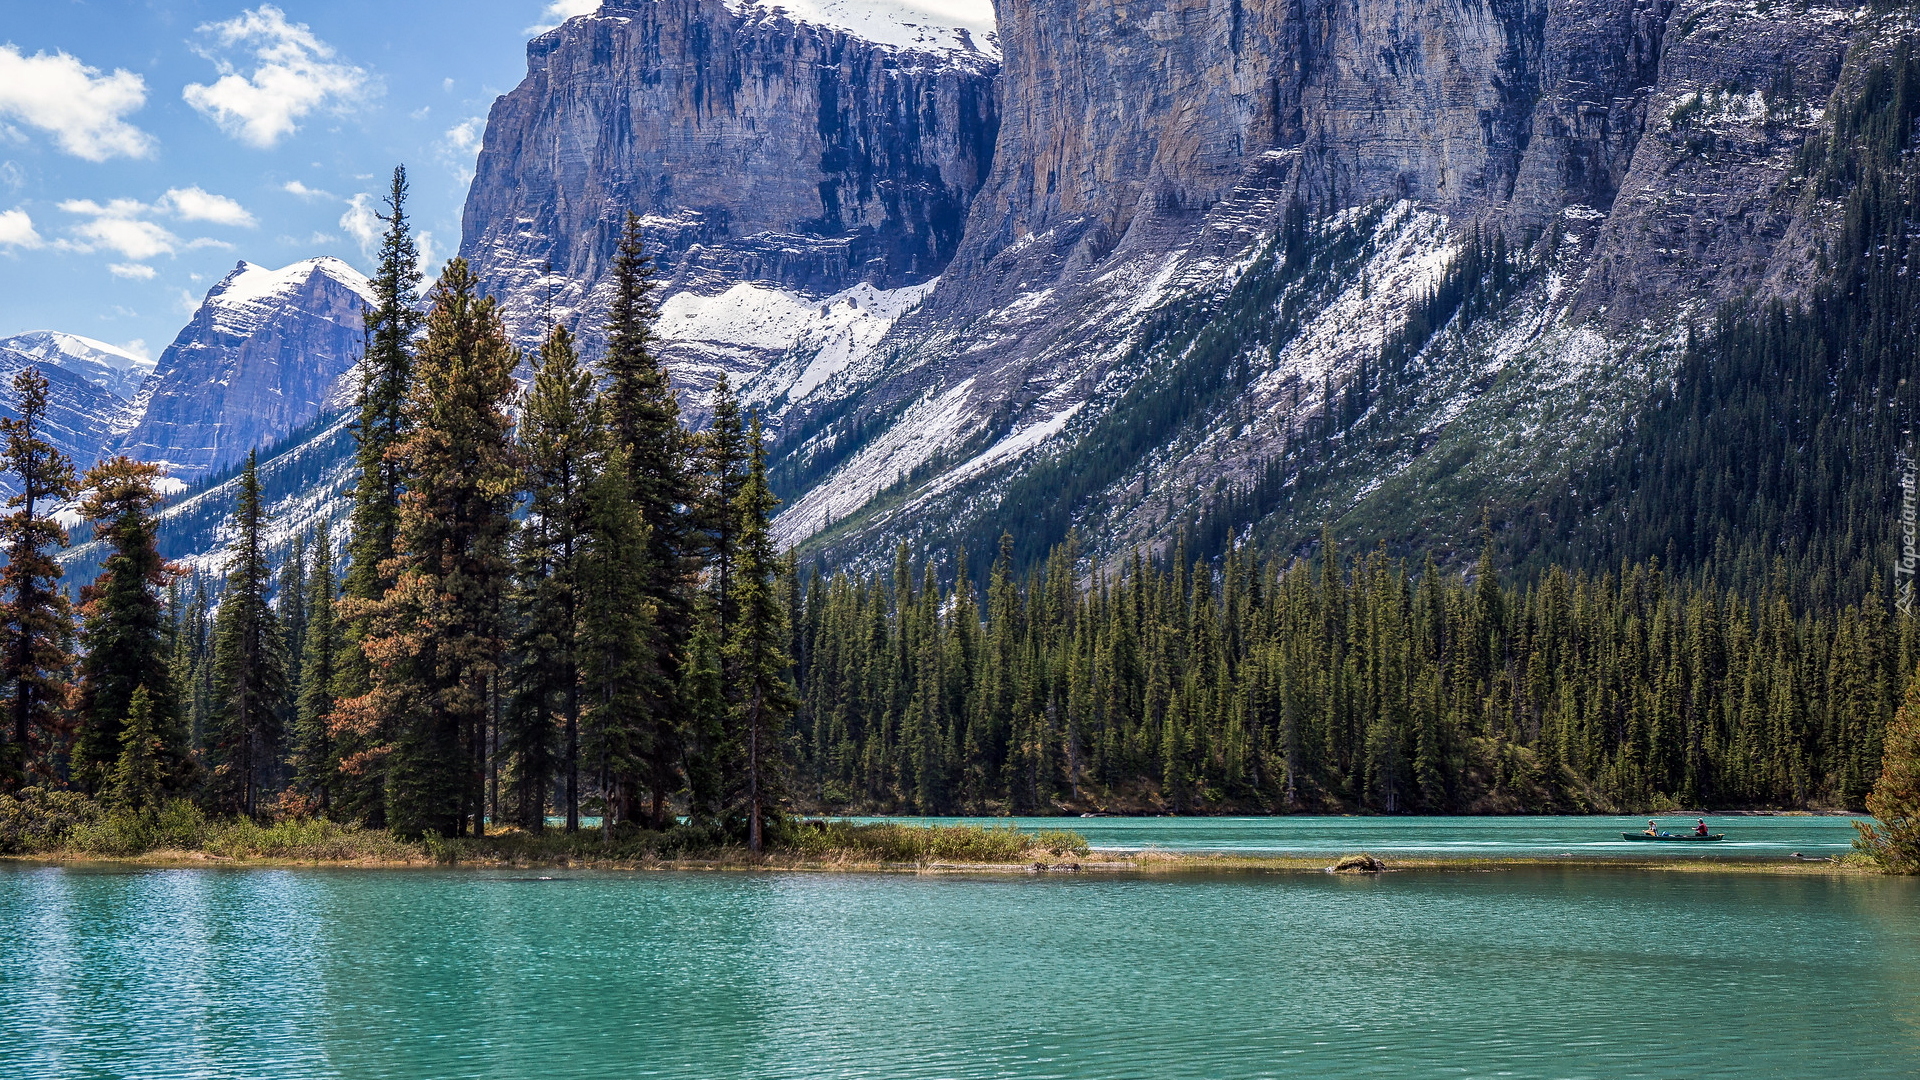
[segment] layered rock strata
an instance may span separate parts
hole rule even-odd
[[[796,21],[777,8],[731,7],[719,0],[620,0],[534,39],[527,78],[493,107],[465,213],[462,253],[476,266],[488,291],[500,296],[510,329],[525,342],[537,340],[550,319],[574,325],[594,352],[609,269],[625,214],[640,214],[666,302],[679,293],[710,300],[746,284],[765,295],[733,294],[725,303],[746,330],[717,337],[682,334],[689,311],[669,311],[661,326],[669,361],[683,383],[700,391],[723,371],[740,383],[764,370],[805,332],[788,313],[843,306],[857,285],[885,292],[919,286],[939,274],[957,249],[972,199],[990,168],[999,123],[992,83],[998,64],[962,34],[954,47],[935,49],[880,44],[837,29]]]

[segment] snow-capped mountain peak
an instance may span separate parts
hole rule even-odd
[[[374,302],[372,287],[367,278],[344,261],[329,255],[302,260],[276,270],[243,261],[208,293],[205,304],[216,313],[220,327],[247,334],[258,319],[279,311],[290,296],[307,285],[315,275],[322,275],[348,288],[370,304]]]
[[[155,361],[114,345],[79,335],[50,330],[39,330],[22,333],[0,340],[0,347],[76,374],[104,390],[122,399],[131,399],[145,380],[155,369]]]

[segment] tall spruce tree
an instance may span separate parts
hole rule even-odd
[[[738,496],[747,479],[749,456],[745,425],[739,405],[724,374],[718,379],[712,398],[712,424],[698,439],[699,486],[692,516],[705,562],[705,589],[697,614],[712,625],[693,631],[706,634],[717,649],[730,639],[738,601],[732,583],[737,570],[740,529]],[[683,702],[680,735],[689,797],[693,806],[713,811],[728,802],[726,790],[739,748],[730,744],[724,711],[694,710],[689,702]]]
[[[0,518],[0,550],[7,558],[0,575],[0,691],[6,695],[9,735],[0,764],[0,790],[18,789],[34,773],[52,779],[55,750],[67,731],[61,708],[72,663],[73,620],[69,602],[56,586],[63,572],[51,552],[67,544],[67,532],[51,514],[60,501],[73,495],[72,463],[42,436],[48,404],[48,381],[31,366],[19,372],[12,382],[14,417],[0,419],[0,466],[15,478],[17,492],[5,504],[13,511]]]
[[[170,792],[185,789],[191,766],[189,737],[175,689],[163,599],[174,578],[157,550],[155,510],[163,500],[156,485],[166,475],[163,467],[118,456],[94,465],[84,476],[80,516],[94,525],[94,539],[110,548],[97,581],[82,590],[82,640],[85,647],[74,706],[78,726],[70,763],[71,779],[90,794],[105,789],[123,752],[122,727],[131,710],[135,691],[146,688],[151,736],[159,740],[161,767]]]
[[[1920,679],[1911,681],[1903,705],[1884,731],[1884,757],[1880,776],[1865,804],[1875,821],[1855,824],[1862,836],[1855,844],[1892,873],[1920,874]]]
[[[317,526],[311,550],[311,564],[306,577],[306,597],[304,606],[307,622],[300,662],[301,676],[295,719],[291,762],[295,786],[320,813],[331,816],[334,812],[333,794],[339,782],[339,758],[329,723],[333,710],[334,665],[340,650],[339,625],[335,616],[337,586],[333,567],[334,551],[329,524],[323,519]]]
[[[580,599],[577,650],[581,688],[580,757],[592,766],[604,805],[603,829],[610,839],[615,824],[626,819],[633,800],[627,786],[644,778],[656,727],[648,722],[650,704],[667,699],[669,689],[659,685],[667,678],[652,647],[657,640],[654,603],[646,592],[651,570],[648,529],[628,495],[623,448],[616,444],[608,446],[604,467],[586,491],[588,533],[579,568]]]
[[[301,687],[301,673],[307,618],[306,612],[308,561],[305,535],[295,535],[282,560],[275,588],[275,608],[284,639],[283,652],[289,659],[287,678],[287,700],[284,708],[290,729],[296,716]]]
[[[395,168],[382,220],[386,223],[377,269],[371,281],[375,302],[366,312],[366,347],[360,370],[356,440],[359,477],[351,516],[344,590],[345,600],[338,609],[340,652],[334,663],[332,697],[338,702],[363,703],[373,684],[369,661],[362,646],[370,630],[373,607],[392,586],[406,462],[393,452],[406,436],[409,422],[405,405],[412,378],[414,340],[423,318],[415,306],[420,279],[417,249],[405,211],[408,184],[403,166]],[[337,816],[377,826],[386,822],[384,765],[393,734],[380,726],[382,714],[355,706],[331,716],[340,775],[334,786]]]
[[[563,778],[566,831],[577,831],[579,819],[581,568],[590,529],[588,490],[604,462],[604,443],[592,375],[580,365],[567,329],[555,325],[544,346],[519,429],[528,513],[514,541],[515,577],[512,604],[515,625],[511,701],[503,721],[502,748],[512,761],[510,789],[518,821],[528,831],[541,832],[556,771]]]
[[[746,818],[749,850],[757,854],[764,849],[766,817],[776,809],[784,793],[786,733],[797,703],[786,673],[792,664],[785,651],[788,638],[787,616],[778,579],[781,566],[768,526],[778,503],[767,484],[764,447],[758,417],[753,418],[749,436],[750,467],[735,499],[739,559],[730,583],[736,618],[724,647],[723,662],[730,702],[731,741],[739,748],[739,795]]]
[[[109,775],[105,793],[110,804],[137,813],[147,812],[159,806],[174,791],[172,752],[155,719],[154,701],[143,684],[133,691],[128,713],[120,733],[122,748]]]
[[[508,406],[519,356],[508,342],[492,300],[478,296],[478,283],[463,259],[450,260],[432,294],[433,304],[406,405],[406,436],[390,452],[406,469],[400,507],[395,584],[373,606],[364,651],[372,667],[372,689],[358,701],[339,705],[377,730],[394,733],[386,769],[388,819],[396,832],[417,836],[430,831],[451,837],[484,830],[484,752],[491,696],[507,645],[502,604],[511,569],[507,546],[520,475]]]
[[[169,674],[179,699],[179,705],[186,727],[188,746],[196,748],[204,746],[208,711],[207,659],[210,653],[210,599],[204,575],[188,568],[185,576],[169,589],[169,615],[172,625],[170,636]]]
[[[604,402],[607,422],[626,459],[631,498],[649,539],[646,594],[653,607],[653,638],[648,651],[657,658],[665,677],[646,703],[645,721],[649,728],[643,776],[637,779],[651,794],[650,818],[656,829],[668,823],[668,799],[682,784],[683,733],[687,720],[676,693],[685,666],[692,625],[692,593],[698,558],[691,512],[695,497],[688,442],[669,375],[653,352],[655,308],[651,261],[645,252],[639,217],[627,214],[613,265],[614,295],[608,312]]]
[[[250,452],[240,479],[239,494],[233,521],[235,536],[225,587],[214,620],[211,672],[209,801],[217,810],[254,817],[265,809],[267,796],[277,782],[286,684],[284,642],[276,616],[267,600],[272,577],[263,534],[268,519],[262,501],[255,454]]]

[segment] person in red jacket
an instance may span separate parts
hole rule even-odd
[[[1695,835],[1703,837],[1709,835],[1708,827],[1704,819],[1700,819],[1697,824],[1694,831]]]

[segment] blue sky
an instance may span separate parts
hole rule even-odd
[[[203,294],[241,259],[274,268],[313,255],[333,254],[365,270],[377,225],[368,214],[396,162],[409,168],[414,219],[435,267],[457,249],[461,208],[488,107],[525,74],[525,41],[539,28],[596,5],[596,0],[340,0],[317,2],[39,0],[7,4],[0,22],[0,336],[36,329],[63,330],[158,355],[177,333]]]

